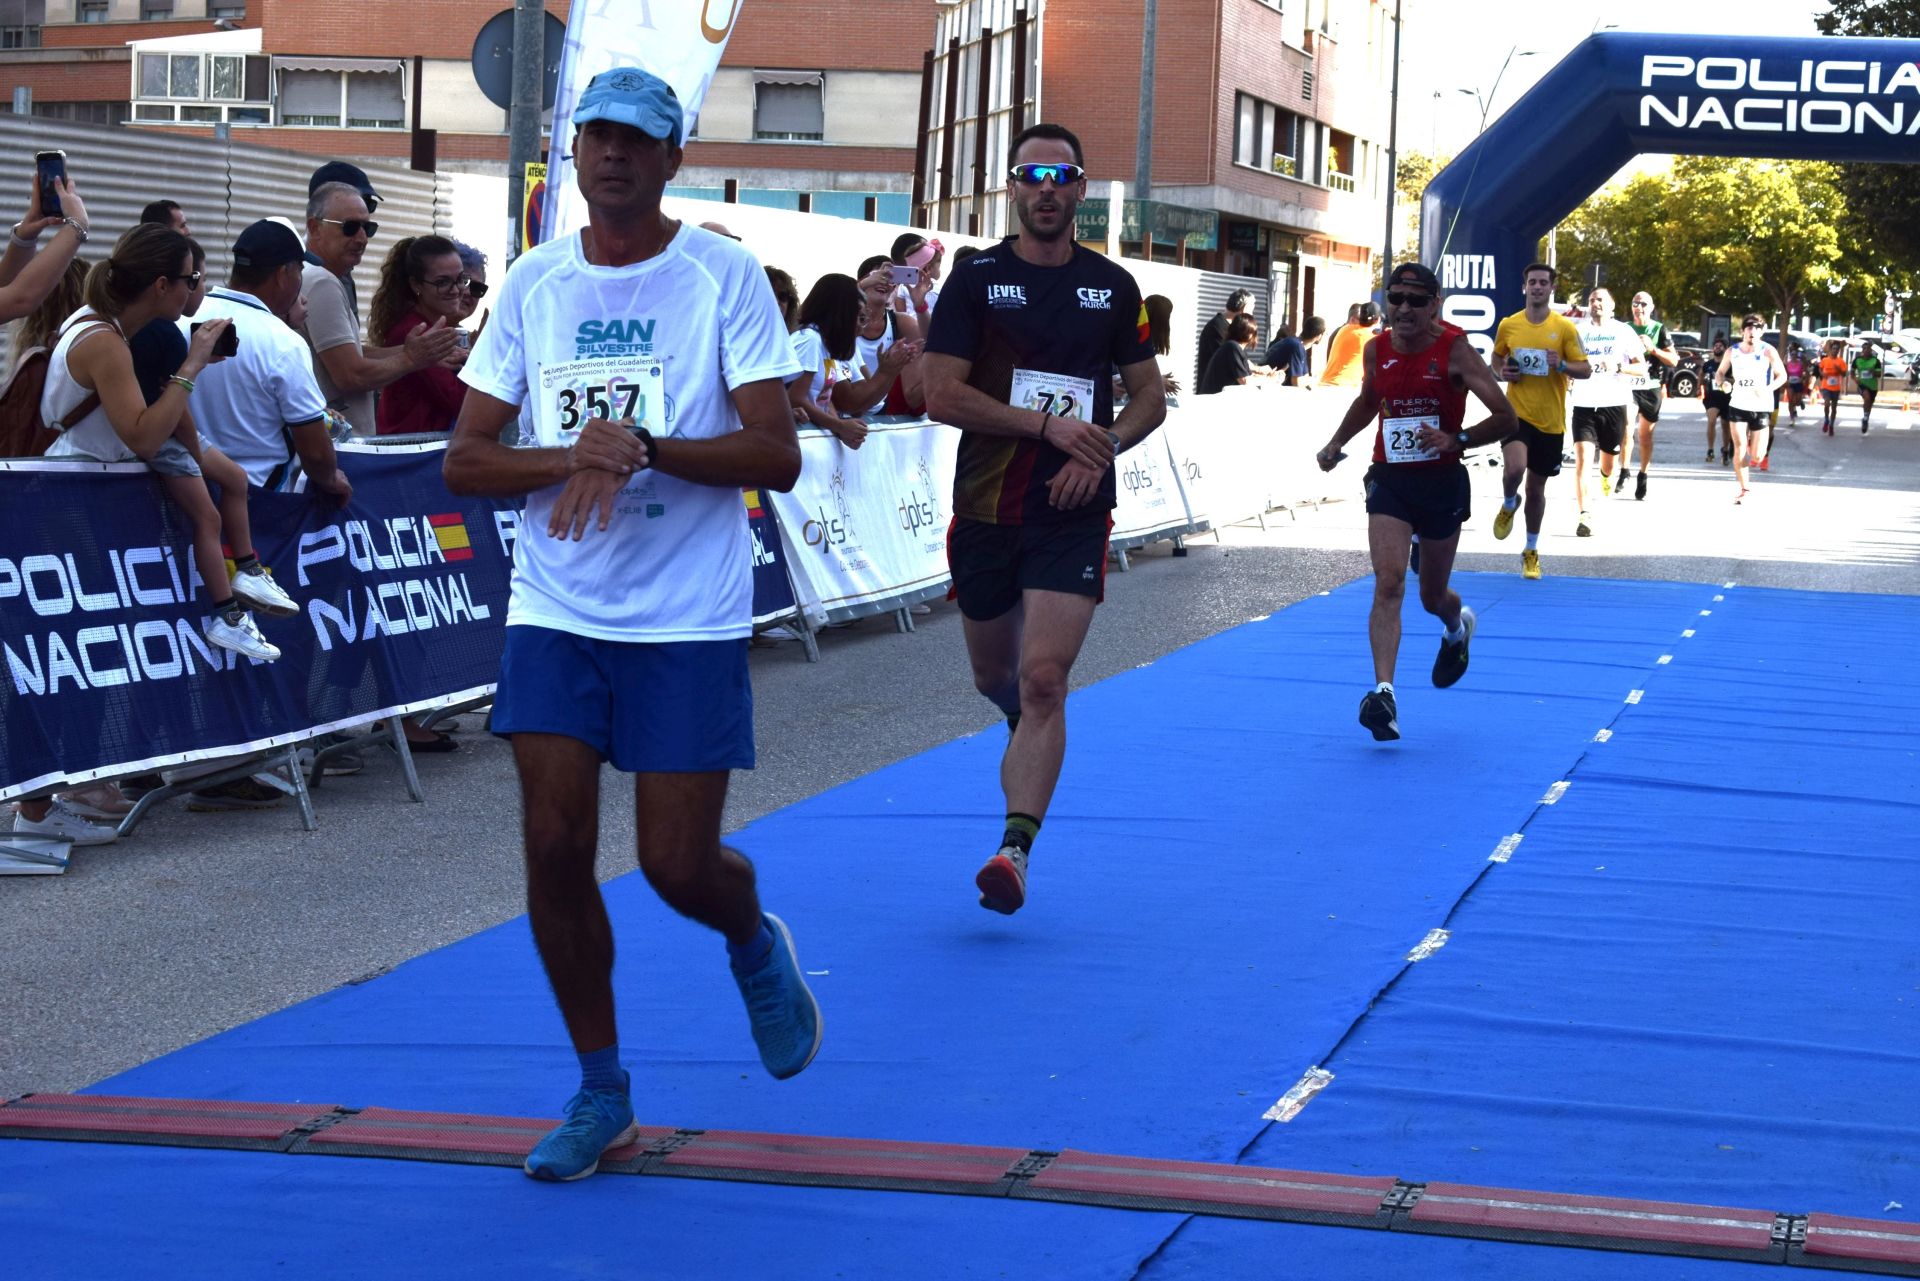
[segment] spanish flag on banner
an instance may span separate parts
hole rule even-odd
[[[462,515],[457,513],[430,514],[428,519],[443,556],[448,562],[472,559],[474,555],[469,534]]]
[[[758,519],[765,515],[759,490],[755,489],[743,489],[743,496],[747,510],[750,519]]]
[[[1143,301],[1139,310],[1137,324],[1139,341],[1145,343],[1150,341],[1150,324],[1147,310]]]

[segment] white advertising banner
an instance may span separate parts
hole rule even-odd
[[[823,430],[801,432],[802,473],[792,493],[770,495],[799,606],[813,621],[835,621],[869,614],[895,600],[927,596],[949,581],[946,550],[959,433],[951,428],[924,422],[873,425],[859,450],[851,450]]]
[[[1185,532],[1193,527],[1176,473],[1163,427],[1117,459],[1117,498],[1110,541],[1113,546],[1126,550],[1165,535]],[[1167,422],[1174,421],[1170,412]]]
[[[586,209],[575,183],[572,159],[572,116],[579,99],[593,76],[617,66],[638,66],[668,81],[679,99],[690,134],[744,0],[575,0],[569,15],[553,114],[543,239],[553,239],[573,232],[586,223]]]

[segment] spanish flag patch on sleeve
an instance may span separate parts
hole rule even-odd
[[[1147,310],[1143,301],[1139,309],[1137,322],[1138,340],[1143,343],[1150,342],[1150,324]]]

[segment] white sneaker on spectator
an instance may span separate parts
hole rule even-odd
[[[134,802],[126,798],[116,783],[108,781],[90,784],[59,793],[57,799],[70,809],[89,819],[116,820],[134,809]]]
[[[54,800],[45,818],[37,821],[28,819],[23,813],[16,812],[12,830],[15,835],[28,835],[69,841],[75,846],[91,846],[111,843],[118,839],[117,827],[92,822],[62,801]]]
[[[282,651],[266,641],[259,631],[250,614],[242,612],[235,623],[217,615],[206,625],[205,634],[210,642],[248,657],[264,661],[278,660]]]
[[[232,591],[240,600],[272,616],[289,617],[299,614],[299,606],[278,585],[265,567],[257,565],[232,576]]]

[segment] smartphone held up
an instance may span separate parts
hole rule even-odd
[[[237,357],[239,343],[237,330],[230,323],[216,341],[213,355],[215,359]],[[195,322],[190,325],[190,333],[196,333],[205,322]]]
[[[55,149],[36,152],[36,181],[39,193],[40,212],[43,217],[59,218],[64,216],[60,195],[60,182],[66,178],[66,153],[62,150]]]

